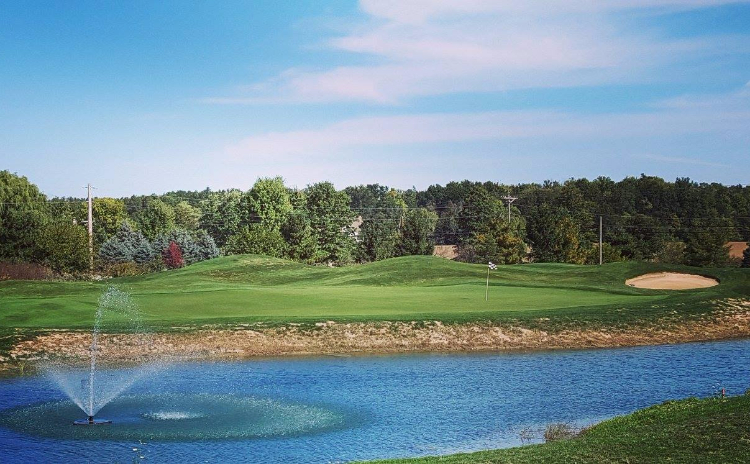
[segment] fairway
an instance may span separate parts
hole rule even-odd
[[[741,269],[700,270],[720,280],[722,284],[709,289],[674,292],[633,288],[625,285],[625,279],[648,272],[674,270],[693,272],[690,268],[639,263],[615,263],[602,266],[584,266],[553,264],[501,266],[490,275],[489,301],[484,300],[486,266],[454,262],[434,257],[402,257],[364,265],[336,268],[303,265],[289,261],[257,256],[230,256],[203,262],[180,270],[97,282],[0,281],[0,325],[6,328],[86,328],[92,324],[97,298],[106,287],[114,285],[130,293],[150,323],[159,326],[214,324],[311,322],[320,321],[437,320],[447,322],[512,320],[531,323],[550,320],[554,323],[598,323],[637,322],[668,314],[693,316],[710,310],[710,302],[716,298],[746,296],[750,277]]]

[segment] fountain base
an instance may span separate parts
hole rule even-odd
[[[113,422],[111,420],[101,419],[94,419],[94,417],[90,415],[87,419],[77,420],[72,423],[75,425],[105,425],[110,424]]]

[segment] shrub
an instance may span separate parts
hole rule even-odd
[[[46,224],[42,228],[36,238],[36,250],[37,260],[49,266],[57,272],[70,273],[85,272],[89,266],[88,236],[84,228],[75,224],[60,221]]]
[[[49,268],[40,264],[23,262],[15,263],[0,262],[0,281],[5,280],[43,280],[52,277],[52,270]]]
[[[169,245],[167,249],[163,253],[163,260],[168,269],[182,268],[185,264],[180,248],[173,240]]]

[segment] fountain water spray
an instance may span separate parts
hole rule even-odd
[[[93,418],[101,408],[125,391],[143,376],[162,367],[163,362],[151,355],[153,340],[152,334],[144,328],[140,314],[129,294],[114,287],[109,287],[99,299],[90,344],[87,355],[80,352],[70,356],[59,357],[44,364],[42,368],[48,375],[74,403],[86,413],[87,419],[75,421],[75,425],[92,425],[107,424],[112,422]],[[97,362],[101,356],[106,363],[115,361],[108,353],[115,355],[125,355],[129,364],[135,364],[129,368],[109,371],[98,368]],[[120,353],[111,353],[119,349]]]

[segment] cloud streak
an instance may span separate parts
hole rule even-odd
[[[368,22],[346,35],[329,40],[327,45],[331,51],[355,54],[370,63],[362,65],[337,66],[321,69],[290,68],[272,79],[249,86],[238,95],[205,98],[203,102],[219,104],[361,102],[382,105],[396,105],[416,97],[463,92],[488,92],[524,88],[563,87],[648,81],[655,69],[702,54],[724,53],[724,49],[715,39],[666,39],[653,32],[627,30],[619,24],[613,12],[633,9],[658,12],[707,7],[736,2],[717,0],[614,0],[603,2],[576,0],[565,1],[427,0],[361,0],[360,9],[370,17]]]
[[[653,111],[596,115],[554,110],[498,111],[467,113],[446,113],[354,118],[341,121],[313,130],[302,130],[267,133],[249,137],[227,148],[227,152],[238,158],[263,159],[285,159],[350,151],[359,147],[387,146],[404,146],[422,144],[514,139],[583,140],[588,139],[617,141],[626,145],[636,139],[685,135],[720,136],[724,138],[748,139],[750,123],[750,94],[744,88],[739,91],[707,97],[687,97],[660,102]]]

